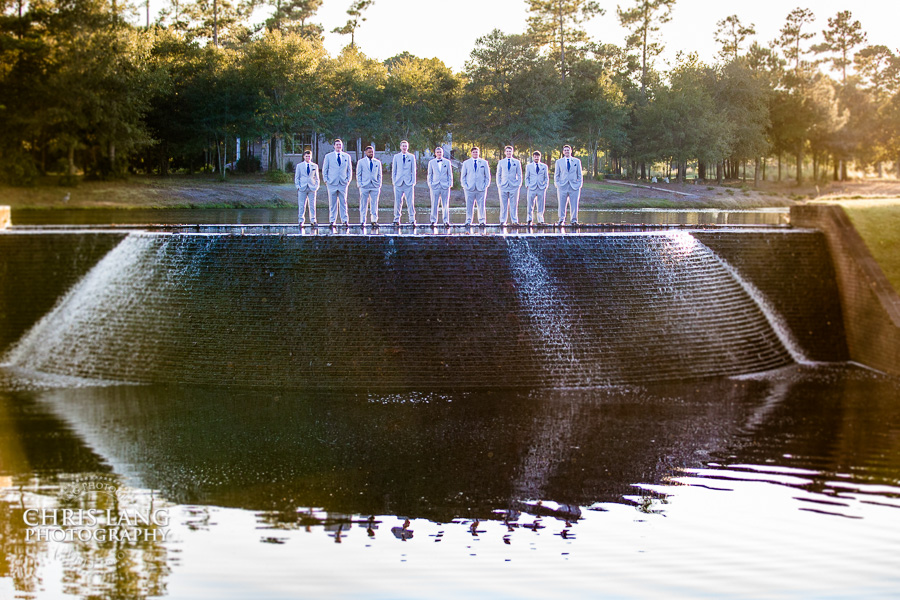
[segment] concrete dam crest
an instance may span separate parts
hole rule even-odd
[[[4,356],[4,362],[39,372],[124,381],[335,389],[471,389],[505,387],[588,387],[730,375],[762,371],[789,364],[805,352],[784,325],[771,321],[778,307],[763,305],[735,268],[688,231],[565,236],[305,236],[130,233],[87,272]]]

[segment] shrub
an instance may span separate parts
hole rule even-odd
[[[277,169],[272,169],[266,172],[266,180],[271,183],[293,183],[293,175],[284,171]]]
[[[235,164],[235,172],[240,173],[250,174],[259,172],[261,168],[261,162],[259,158],[255,156],[249,155],[240,158]]]
[[[29,154],[22,152],[14,152],[2,158],[4,163],[3,167],[0,171],[0,183],[16,186],[30,186],[36,184],[39,173],[32,158]]]

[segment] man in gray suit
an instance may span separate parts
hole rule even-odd
[[[577,226],[578,208],[580,193],[583,183],[583,173],[580,159],[572,157],[572,147],[566,144],[563,148],[563,157],[556,161],[554,173],[554,183],[558,193],[559,205],[559,216],[558,225],[562,225],[565,220],[567,207],[571,206],[571,224]]]
[[[296,165],[294,181],[298,191],[299,219],[299,223],[302,227],[305,223],[305,214],[308,207],[311,224],[313,227],[317,226],[316,207],[315,203],[317,191],[320,185],[318,164],[312,162],[312,154],[310,150],[306,150],[303,156],[304,160]]]
[[[378,200],[382,185],[382,162],[374,157],[374,146],[367,146],[365,150],[365,157],[357,163],[356,175],[360,198],[360,225],[364,226],[366,222],[367,206],[371,217],[373,227],[378,228]]]
[[[415,225],[414,190],[417,176],[415,156],[408,151],[410,145],[404,139],[400,144],[401,152],[393,157],[392,164],[392,182],[394,189],[394,199],[395,197],[393,224],[400,225],[403,201],[404,196],[406,199],[408,210],[409,224]]]
[[[438,146],[434,151],[435,158],[430,161],[428,165],[427,180],[431,196],[431,209],[430,218],[431,226],[434,227],[437,221],[439,204],[443,201],[443,226],[449,226],[449,197],[453,181],[452,166],[449,160],[444,160],[442,147]]]
[[[533,160],[526,168],[525,180],[527,208],[527,226],[533,225],[536,213],[538,223],[544,224],[544,214],[547,189],[549,185],[549,167],[541,163],[541,151],[534,151],[532,156]]]
[[[463,164],[461,172],[461,184],[464,191],[466,203],[466,226],[472,225],[473,213],[473,207],[477,203],[479,214],[479,226],[486,226],[485,202],[488,188],[491,181],[491,174],[487,161],[480,158],[480,151],[479,147],[472,147],[471,152],[471,158],[466,160]]]
[[[322,172],[327,188],[329,197],[329,217],[330,225],[334,227],[339,211],[342,224],[349,227],[347,201],[347,191],[353,175],[350,155],[343,151],[343,143],[341,139],[334,139],[334,151],[325,156]]]
[[[518,226],[518,199],[523,180],[521,164],[518,159],[513,158],[513,146],[507,145],[504,150],[505,158],[501,159],[497,165],[496,178],[500,201],[500,225],[505,226],[509,217],[513,224]]]

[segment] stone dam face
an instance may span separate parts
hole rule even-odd
[[[469,389],[511,387],[574,387],[675,380],[755,372],[783,366],[799,359],[844,360],[846,355],[834,277],[821,235],[810,231],[740,233],[667,231],[560,236],[337,236],[180,234],[141,232],[126,234],[5,234],[0,237],[0,274],[5,292],[0,302],[0,348],[3,363],[43,372],[135,382],[176,382],[242,386],[341,389]],[[41,265],[25,258],[44,248]],[[66,272],[66,277],[47,277],[46,269]],[[36,278],[22,277],[29,265],[36,270]]]

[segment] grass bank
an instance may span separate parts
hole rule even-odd
[[[871,253],[882,269],[895,291],[900,292],[900,199],[853,199],[830,201],[842,206],[856,229],[865,242]]]

